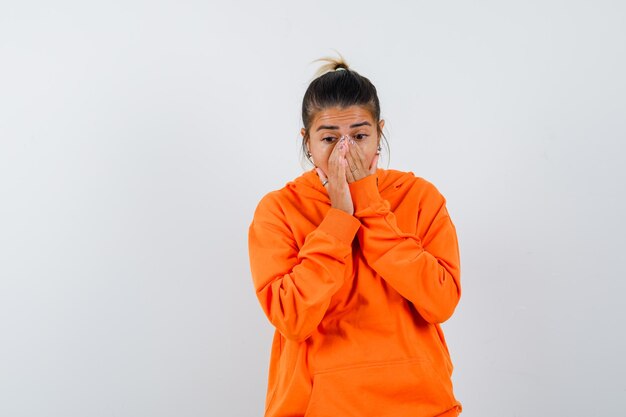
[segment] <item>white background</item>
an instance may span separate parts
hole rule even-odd
[[[408,170],[433,182],[446,197],[460,240],[463,296],[456,313],[444,326],[455,367],[454,384],[466,416],[622,416],[626,394],[625,223],[626,57],[626,5],[620,1],[292,1],[234,2],[180,1],[0,1],[0,415],[13,417],[260,416],[263,412],[272,329],[256,299],[248,267],[247,229],[259,198],[302,173],[299,138],[301,98],[318,65],[310,62],[337,50],[378,88],[391,150],[390,168]]]

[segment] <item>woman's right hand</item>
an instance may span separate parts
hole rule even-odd
[[[346,174],[348,163],[346,157],[348,149],[347,139],[343,136],[333,149],[328,160],[328,173],[324,173],[320,168],[315,168],[323,184],[324,182],[331,201],[331,207],[339,209],[351,215],[355,214]]]

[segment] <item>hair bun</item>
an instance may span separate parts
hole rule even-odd
[[[336,71],[345,70],[349,71],[350,69],[348,64],[345,60],[342,55],[337,52],[340,58],[330,57],[325,57],[314,60],[313,62],[327,62],[319,68],[315,74],[314,78],[317,78],[329,72]]]

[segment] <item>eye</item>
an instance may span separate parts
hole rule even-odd
[[[329,143],[333,143],[336,139],[335,137],[323,137],[321,140],[325,142],[331,144]]]
[[[355,135],[355,139],[360,140],[364,139],[369,136],[369,135],[362,133]]]

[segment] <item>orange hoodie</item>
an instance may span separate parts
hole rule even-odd
[[[452,315],[460,296],[460,262],[455,228],[446,210],[445,199],[431,183],[410,173],[378,169],[378,173],[349,184],[355,210],[354,217],[330,206],[330,199],[314,170],[308,171],[279,190],[268,193],[259,203],[249,230],[249,251],[252,277],[260,304],[276,330],[271,351],[265,416],[269,417],[458,416],[462,406],[454,397],[451,378],[453,368],[440,324]]]

